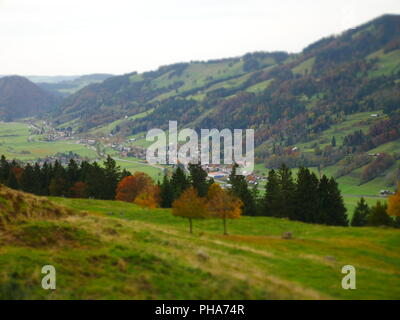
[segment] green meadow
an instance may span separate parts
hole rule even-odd
[[[132,204],[119,202],[57,198],[50,199],[57,204],[78,210],[84,210],[84,214],[79,214],[57,219],[32,219],[13,225],[0,235],[0,298],[7,299],[400,299],[400,254],[398,250],[400,243],[399,230],[384,228],[348,228],[313,225],[272,218],[243,217],[228,223],[229,236],[222,236],[222,222],[218,220],[194,220],[194,234],[189,234],[186,219],[173,217],[169,209],[143,209]],[[41,267],[46,264],[53,264],[57,271],[57,290],[49,292],[41,289]],[[343,275],[341,271],[344,265],[353,265],[356,269],[356,290],[344,290],[341,286]],[[291,232],[293,237],[290,241],[282,238],[283,232]]]

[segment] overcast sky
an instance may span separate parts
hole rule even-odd
[[[299,52],[306,46],[322,37],[337,33],[365,22],[385,13],[400,13],[400,0],[337,0],[333,1],[297,0],[144,0],[0,0],[0,74],[41,75],[72,75],[104,72],[118,74],[155,69],[160,65],[193,60],[204,60],[242,55],[247,52],[284,50],[291,52]]]

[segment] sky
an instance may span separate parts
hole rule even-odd
[[[275,0],[106,0],[0,0],[0,74],[39,75],[75,75],[95,73],[105,73],[122,74],[136,71],[140,72],[157,69],[161,65],[194,60],[206,60],[237,56],[256,51],[278,51],[299,52],[306,46],[326,36],[335,34],[364,23],[385,13],[400,13],[400,0],[394,0]]]

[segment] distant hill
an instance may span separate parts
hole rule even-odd
[[[86,87],[64,100],[56,114],[56,120],[60,123],[77,119],[77,125],[82,131],[111,122],[123,117],[154,109],[153,113],[135,123],[130,123],[124,133],[136,133],[167,124],[170,119],[179,120],[181,126],[190,124],[196,127],[239,128],[256,127],[259,131],[257,144],[261,144],[274,133],[279,136],[279,143],[292,144],[305,139],[309,131],[317,132],[330,126],[333,120],[321,121],[321,116],[334,114],[381,109],[379,98],[385,91],[397,91],[400,68],[400,15],[387,15],[334,37],[325,38],[307,47],[300,54],[292,55],[282,52],[267,53],[263,52],[248,54],[242,57],[203,62],[182,63],[161,67],[156,71],[141,74],[133,73],[110,78],[102,83]],[[285,132],[280,129],[283,123],[296,124],[296,132]]]
[[[8,76],[6,77],[0,78],[0,119],[8,121],[24,117],[35,116],[48,111],[58,103],[56,97],[42,89],[35,84],[24,77],[16,76]]]
[[[256,146],[256,161],[260,164],[258,169],[278,167],[283,161],[291,167],[303,166],[318,168],[338,178],[342,184],[363,184],[365,191],[392,188],[400,177],[400,70],[400,15],[386,15],[335,36],[330,36],[313,43],[296,55],[283,52],[262,52],[250,53],[240,57],[201,62],[180,63],[161,67],[157,70],[140,74],[132,73],[107,79],[102,83],[90,85],[63,100],[53,114],[55,123],[61,125],[66,123],[76,131],[98,136],[105,132],[124,137],[142,137],[150,128],[167,128],[169,120],[177,120],[180,127],[203,128],[255,128]]]
[[[108,74],[91,74],[87,75],[72,77],[53,77],[36,77],[34,82],[36,82],[38,86],[56,95],[63,96],[67,96],[76,92],[86,86],[95,83],[99,83],[113,76],[114,75]]]

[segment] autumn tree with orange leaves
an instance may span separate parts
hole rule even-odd
[[[241,217],[242,211],[243,202],[238,198],[223,190],[219,184],[213,184],[209,189],[207,196],[207,208],[210,217],[219,218],[223,220],[224,230],[224,235],[228,235],[227,228],[227,219],[237,219]]]
[[[188,218],[189,222],[189,229],[190,233],[193,233],[193,224],[192,219],[199,219],[207,217],[208,212],[207,211],[205,198],[199,197],[196,190],[192,187],[190,187],[182,193],[182,194],[178,199],[173,202],[172,207],[173,215],[180,217]]]
[[[142,172],[137,172],[133,175],[127,176],[119,182],[117,187],[116,194],[116,200],[128,202],[132,202],[141,194],[146,192],[151,189],[154,185],[152,178],[146,174]]]
[[[399,183],[396,194],[395,194],[388,199],[388,214],[391,216],[400,217],[400,183]]]
[[[142,207],[150,208],[153,209],[158,207],[160,202],[160,190],[159,186],[153,186],[149,188],[146,191],[141,193],[135,198],[134,203]]]

